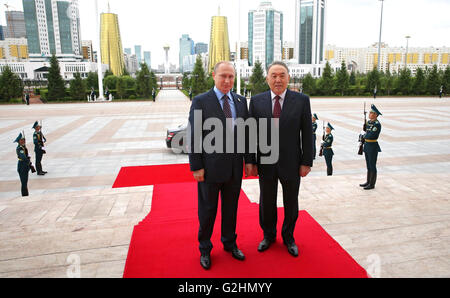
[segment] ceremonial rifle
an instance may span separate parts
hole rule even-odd
[[[364,135],[367,129],[367,118],[366,103],[364,103],[364,123],[363,128],[364,134],[360,134],[359,137],[359,141],[360,145],[359,148],[358,155],[363,155],[364,147],[365,142]]]

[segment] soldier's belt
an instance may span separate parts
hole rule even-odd
[[[370,140],[366,139],[365,141],[368,143],[374,143],[378,142],[378,138],[377,140]]]
[[[332,149],[332,147],[326,147],[323,149]]]

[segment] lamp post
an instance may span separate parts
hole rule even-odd
[[[382,34],[383,16],[384,4],[384,0],[378,0],[382,2],[381,7],[381,11],[380,28],[379,40],[378,47],[378,68],[380,72],[381,70],[381,46]]]
[[[95,11],[96,15],[95,15],[97,27],[97,31],[98,41],[97,39],[98,45],[96,46],[97,54],[97,67],[98,77],[99,91],[99,95],[98,99],[100,100],[104,100],[103,95],[104,92],[103,87],[103,78],[101,52],[101,38],[100,21],[100,17],[98,9],[98,0],[96,0],[95,3]]]
[[[407,36],[405,37],[407,42],[406,45],[405,60],[405,69],[407,68],[408,60],[409,43],[409,38],[410,40],[411,36]]]

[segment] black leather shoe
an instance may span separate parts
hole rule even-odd
[[[43,173],[39,173],[36,175],[41,176],[45,176],[45,174]]]
[[[211,267],[211,258],[209,254],[202,254],[200,259],[200,263],[202,267],[206,270],[209,270]]]
[[[272,244],[276,241],[275,240],[271,240],[264,238],[264,240],[259,244],[258,249],[259,252],[263,252],[270,248],[271,244]]]
[[[285,244],[287,247],[288,251],[292,256],[297,257],[298,257],[299,253],[297,245],[294,243],[290,243],[292,244]]]
[[[231,253],[233,257],[234,258],[241,261],[245,260],[245,255],[237,248],[233,248],[235,249],[225,249],[225,251],[230,252],[231,252]]]
[[[49,172],[44,171],[42,172],[44,175],[48,173]]]

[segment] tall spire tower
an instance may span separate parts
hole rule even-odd
[[[214,68],[217,63],[223,61],[230,61],[230,49],[228,28],[227,17],[223,16],[220,16],[220,5],[218,11],[218,16],[213,16],[212,20],[209,53],[209,64],[208,71],[211,72]]]
[[[110,12],[110,7],[108,1],[108,13],[101,13],[101,55],[102,63],[109,65],[110,69],[114,75],[119,76],[123,74],[125,66],[124,61],[123,50],[120,31],[119,24],[118,15]]]

